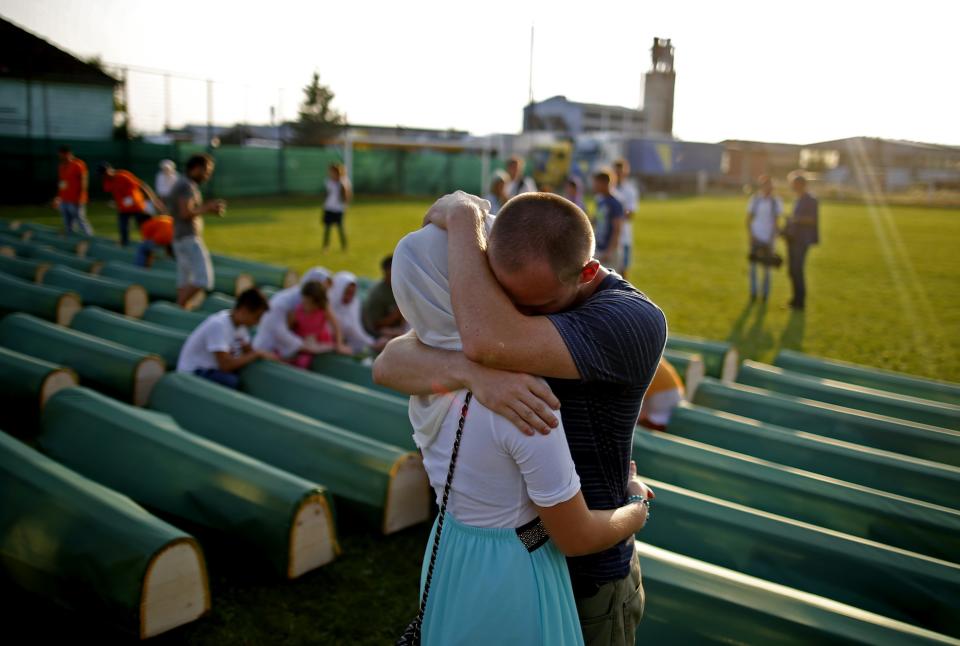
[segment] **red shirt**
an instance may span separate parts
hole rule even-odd
[[[88,200],[87,189],[83,186],[88,173],[86,164],[77,157],[58,165],[58,198],[64,203],[86,204]]]
[[[104,175],[103,187],[106,192],[112,193],[115,202],[120,213],[144,213],[146,209],[146,201],[140,186],[140,182],[130,171],[116,170],[112,176]]]
[[[151,240],[157,244],[164,246],[171,244],[173,237],[173,220],[170,216],[164,215],[156,215],[145,221],[141,228],[141,235],[144,240]]]

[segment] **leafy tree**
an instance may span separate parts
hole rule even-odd
[[[335,95],[329,87],[321,84],[318,72],[314,72],[310,84],[304,88],[304,100],[301,104],[298,121],[294,126],[296,134],[296,143],[303,145],[323,145],[330,142],[342,129],[346,122],[345,115],[331,107]]]
[[[220,143],[224,144],[241,145],[254,136],[254,132],[248,127],[242,124],[236,124],[233,127],[219,135]]]

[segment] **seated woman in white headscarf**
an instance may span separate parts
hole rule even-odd
[[[318,281],[329,287],[331,276],[330,272],[322,267],[313,267],[304,274],[299,285],[283,289],[270,298],[270,308],[262,317],[252,344],[254,349],[273,352],[283,359],[291,359],[302,351],[307,352],[318,352],[323,349],[315,347],[310,340],[301,338],[290,329],[288,320],[290,315],[302,301],[301,291],[304,284],[313,281]]]
[[[647,518],[647,505],[635,501],[614,510],[591,511],[586,506],[561,422],[549,435],[525,436],[508,421],[473,399],[468,404],[423,623],[423,645],[472,644],[583,644],[583,637],[564,555],[580,555],[601,551],[627,539],[642,528]],[[446,233],[432,225],[403,237],[394,253],[392,285],[398,306],[420,340],[426,345],[453,350],[462,350],[449,293]],[[467,391],[410,398],[410,417],[429,478],[440,505]],[[423,587],[433,547],[432,535],[425,553],[421,583]],[[643,486],[634,476],[628,488],[631,494],[646,495]]]
[[[350,347],[354,353],[361,353],[369,349],[380,351],[388,339],[377,339],[370,335],[363,326],[361,302],[358,292],[358,282],[356,277],[352,272],[340,271],[333,276],[333,283],[330,292],[330,305],[340,327],[343,343]]]

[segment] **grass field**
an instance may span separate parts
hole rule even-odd
[[[785,268],[775,274],[770,305],[749,307],[747,300],[747,270],[743,198],[705,197],[643,202],[635,224],[634,264],[629,278],[665,309],[672,331],[734,341],[744,356],[769,361],[781,347],[937,378],[960,381],[960,351],[957,344],[960,323],[960,210],[893,206],[884,208],[848,203],[822,204],[821,245],[812,249],[808,261],[809,300],[806,314],[792,314],[781,307],[789,298],[790,290]],[[350,249],[342,253],[334,235],[330,251],[322,252],[318,201],[310,198],[232,200],[225,220],[207,219],[206,238],[213,251],[290,265],[300,271],[315,264],[372,276],[378,275],[378,262],[404,234],[417,226],[429,202],[405,199],[361,199],[346,215]],[[7,217],[31,217],[55,224],[58,216],[50,209],[9,207],[0,210]],[[91,219],[99,232],[113,235],[116,225],[104,205],[93,205]]]
[[[821,246],[814,248],[808,262],[809,297],[806,314],[793,314],[779,307],[789,299],[789,283],[783,269],[775,275],[770,305],[750,307],[747,301],[747,271],[742,198],[706,197],[644,202],[635,224],[635,262],[630,278],[665,310],[673,331],[735,341],[745,356],[767,360],[781,347],[960,382],[960,244],[960,211],[909,207],[871,208],[856,204],[822,204]],[[230,559],[211,548],[212,616],[153,641],[157,644],[233,644],[392,643],[415,611],[418,574],[427,528],[423,526],[385,539],[346,525],[340,529],[344,554],[334,563],[293,583],[275,581],[255,574],[237,575]],[[226,220],[208,220],[206,238],[214,251],[290,265],[301,271],[314,264],[374,276],[379,262],[403,234],[417,226],[428,201],[360,199],[347,214],[350,251],[341,252],[335,239],[329,252],[322,252],[318,202],[312,198],[232,200]],[[8,634],[29,634],[32,641],[59,641],[103,630],[4,585]],[[56,215],[48,208],[2,207],[0,215],[56,223]],[[115,233],[114,217],[100,204],[91,209],[93,225],[103,234]],[[120,636],[100,632],[100,643],[116,641]]]

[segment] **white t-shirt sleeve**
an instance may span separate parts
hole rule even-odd
[[[210,354],[221,352],[231,353],[234,339],[234,330],[225,318],[221,317],[211,323],[207,329],[204,340],[204,347]]]
[[[497,439],[505,451],[512,456],[521,472],[529,498],[539,507],[550,507],[572,499],[580,489],[580,481],[572,459],[563,428],[562,422],[548,435],[536,434],[532,436],[527,436],[518,431],[506,418],[498,418],[496,427]]]
[[[747,207],[747,214],[751,216],[755,214],[755,210],[757,199],[755,195],[750,197]]]

